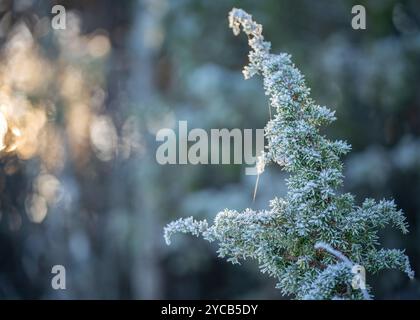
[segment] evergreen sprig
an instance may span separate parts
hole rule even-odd
[[[356,206],[354,197],[348,193],[341,194],[337,191],[343,182],[343,165],[341,159],[351,148],[346,142],[329,140],[319,132],[320,126],[327,125],[335,120],[334,112],[323,106],[317,105],[310,97],[310,89],[306,86],[304,77],[292,62],[290,54],[282,53],[277,55],[270,53],[270,43],[264,40],[261,25],[252,20],[252,16],[240,9],[233,9],[229,15],[229,24],[236,36],[242,30],[247,36],[251,50],[249,56],[250,63],[243,71],[246,80],[256,74],[262,75],[266,94],[270,100],[270,106],[274,111],[272,119],[265,126],[265,134],[268,144],[259,164],[260,169],[270,162],[280,164],[291,176],[286,180],[288,191],[284,198],[275,198],[270,203],[269,209],[257,212],[251,209],[241,212],[226,210],[217,214],[213,225],[209,226],[208,221],[197,221],[192,218],[180,219],[167,225],[165,229],[165,239],[169,245],[171,235],[176,232],[190,233],[197,236],[202,235],[207,241],[217,241],[219,245],[218,254],[233,263],[239,263],[241,259],[251,258],[257,260],[262,272],[278,279],[277,287],[286,295],[292,295],[298,299],[366,299],[370,297],[369,288],[361,290],[351,285],[354,275],[351,269],[356,264],[364,267],[368,273],[375,273],[383,269],[396,268],[406,273],[411,279],[415,275],[403,250],[379,248],[378,230],[390,224],[404,232],[408,232],[404,215],[392,201],[367,199],[361,206]]]

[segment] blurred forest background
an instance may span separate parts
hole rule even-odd
[[[226,1],[196,0],[76,0],[72,1],[0,0],[0,135],[3,139],[0,150],[0,298],[96,298],[100,299],[209,298],[282,298],[272,279],[260,274],[255,263],[246,261],[241,267],[231,265],[216,257],[215,247],[187,236],[177,236],[169,248],[163,242],[163,226],[175,218],[192,215],[211,219],[222,209],[266,208],[270,199],[285,192],[284,173],[272,165],[261,177],[256,202],[251,201],[256,176],[246,176],[244,165],[158,165],[155,159],[157,129],[176,127],[179,120],[188,120],[188,128],[263,128],[269,116],[260,78],[244,81],[241,70],[247,61],[247,40],[235,38],[228,27],[227,14],[232,7],[242,7],[263,24],[266,38],[273,43],[273,52],[288,51],[305,76],[316,101],[335,109],[338,119],[326,132],[332,138],[343,139],[352,144],[353,150],[345,159],[345,189],[356,194],[358,199],[394,197],[409,219],[410,233],[405,236],[388,229],[383,230],[381,241],[385,247],[406,248],[415,272],[420,275],[420,2],[415,0],[398,1],[390,0],[351,1],[309,0]],[[399,272],[390,271],[366,278],[378,299],[420,299],[419,280],[410,281]],[[364,4],[367,11],[367,30],[351,29],[351,7],[356,4]],[[51,267],[57,264],[66,266],[67,290],[52,290],[51,285]],[[67,9],[67,30],[51,29],[51,9],[57,3]]]

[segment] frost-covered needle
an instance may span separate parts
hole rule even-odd
[[[261,175],[264,171],[265,165],[264,156],[262,155],[257,158],[256,166],[257,176],[254,191],[253,198],[253,202],[255,202],[256,195],[259,181],[260,173]]]

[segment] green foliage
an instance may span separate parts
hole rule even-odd
[[[330,124],[335,120],[334,113],[327,108],[316,104],[310,97],[310,89],[306,86],[304,77],[291,61],[290,55],[283,53],[276,55],[270,53],[270,43],[265,41],[262,32],[262,26],[253,21],[251,16],[242,10],[234,8],[229,15],[229,23],[235,35],[240,33],[241,28],[248,37],[252,50],[249,54],[250,63],[243,71],[246,80],[256,74],[263,75],[265,93],[269,96],[273,117],[266,126],[265,133],[268,143],[259,165],[260,169],[270,162],[280,165],[291,175],[287,180],[288,192],[284,199],[276,198],[271,201],[269,210],[258,211],[247,209],[243,212],[226,210],[217,214],[213,225],[209,226],[207,221],[197,221],[192,218],[181,219],[171,223],[165,228],[165,239],[169,245],[171,235],[176,232],[190,233],[197,236],[201,234],[206,240],[219,242],[219,256],[235,264],[246,258],[257,259],[262,272],[278,279],[278,287],[283,294],[292,295],[298,299],[361,299],[370,297],[369,288],[361,290],[351,285],[353,277],[352,266],[362,265],[369,274],[388,268],[397,268],[413,278],[414,274],[403,251],[378,248],[378,230],[390,224],[398,228],[405,234],[408,230],[403,213],[397,209],[393,201],[367,199],[361,206],[356,206],[353,195],[337,193],[343,181],[341,156],[350,151],[350,146],[342,141],[330,141],[318,131],[320,126]]]

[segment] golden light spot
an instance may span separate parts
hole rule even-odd
[[[21,135],[16,137],[15,142],[16,148],[15,148],[18,155],[21,159],[28,159],[35,155],[38,149],[39,142],[38,138],[40,133],[44,126],[46,122],[46,115],[44,110],[35,108],[31,110],[28,110],[20,120],[21,125],[20,127]]]
[[[96,58],[101,57],[109,53],[111,46],[110,42],[107,36],[103,35],[95,35],[88,43],[88,51],[90,55]]]
[[[117,133],[114,125],[111,119],[107,116],[99,116],[94,118],[90,127],[90,138],[96,154],[99,159],[103,161],[108,161],[112,159],[116,152],[117,145],[118,139]]]
[[[75,68],[71,67],[67,67],[64,71],[61,80],[61,87],[60,85],[61,94],[65,97],[70,101],[77,100],[81,98],[81,94],[83,91],[83,77],[81,71]]]
[[[23,23],[17,27],[13,35],[7,43],[5,51],[4,73],[5,73],[4,81],[12,87],[25,92],[32,92],[45,85],[47,79],[50,75],[50,68],[39,54],[31,33],[26,25]]]
[[[5,144],[5,137],[8,131],[8,124],[6,119],[2,112],[0,112],[0,151],[4,149],[5,149],[6,145]]]
[[[41,223],[45,218],[47,214],[47,202],[44,197],[41,196],[36,194],[33,194],[27,199],[26,204],[26,208],[27,214],[30,220],[35,223]]]
[[[12,134],[16,136],[17,137],[21,137],[22,133],[20,129],[16,127],[15,127],[11,128],[11,130]]]
[[[39,195],[46,200],[47,203],[51,205],[55,204],[57,201],[59,190],[61,185],[59,180],[54,176],[50,174],[40,174],[35,181],[35,188]]]

